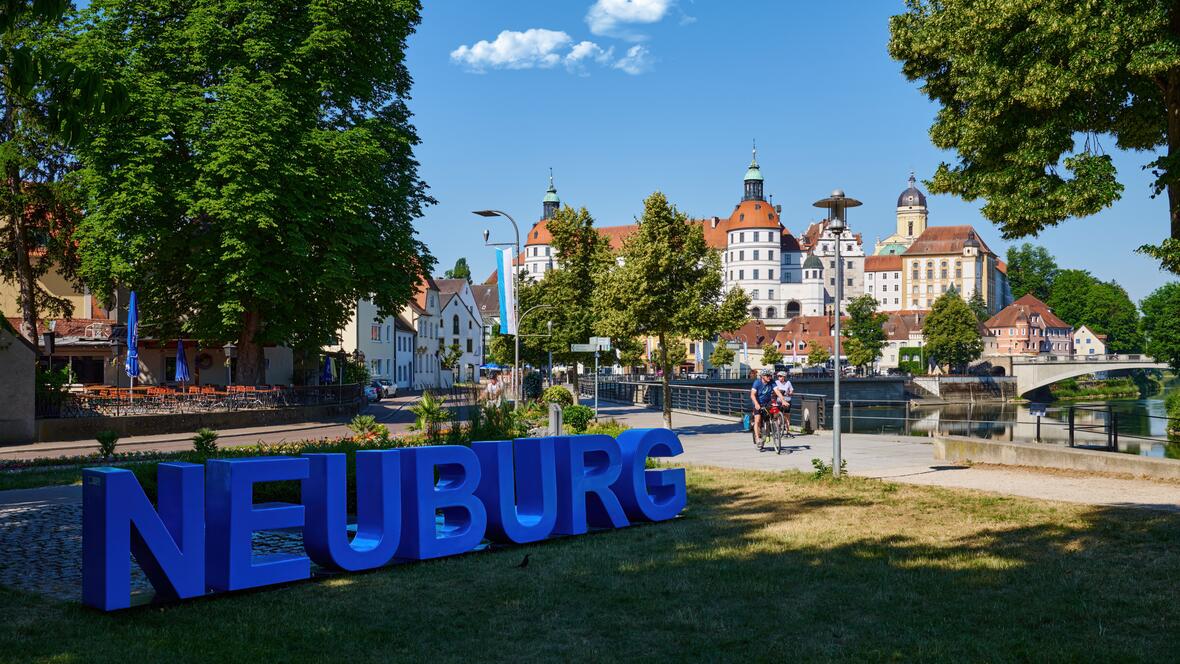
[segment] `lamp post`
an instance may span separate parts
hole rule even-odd
[[[548,349],[548,364],[547,371],[549,386],[553,387],[553,376],[552,341],[550,341]],[[549,320],[547,324],[548,337],[552,337],[553,321]]]
[[[237,353],[236,345],[231,341],[223,346],[223,351],[226,359],[227,377],[227,387],[232,386],[232,378],[233,360],[236,359]]]
[[[517,333],[516,337],[518,345],[517,348],[519,355],[519,339],[522,337],[552,337],[552,321],[548,321],[548,334],[536,335],[523,335],[519,334],[524,320],[526,316],[534,311],[545,308],[553,308],[553,305],[545,304],[540,304],[532,307],[519,316],[517,322]],[[549,354],[550,358],[550,367],[552,360],[552,352],[550,348]]]
[[[846,221],[846,212],[848,208],[862,205],[860,201],[845,196],[843,190],[836,188],[828,198],[822,199],[814,203],[814,207],[825,208],[829,210],[827,229],[835,236],[835,261],[836,269],[834,299],[834,338],[833,342],[835,367],[834,378],[834,397],[833,452],[832,469],[833,477],[840,478],[842,461],[841,444],[841,425],[840,382],[841,378],[840,343],[841,327],[840,314],[843,291],[843,268],[840,247],[842,234],[847,230]]]
[[[509,220],[514,228],[515,238],[513,260],[513,271],[517,269],[515,263],[520,254],[520,240],[519,227],[513,218],[505,212],[494,210],[478,210],[473,213],[482,217],[492,217],[501,216]],[[514,336],[514,362],[513,366],[514,388],[517,395],[516,399],[518,404],[522,399],[523,392],[519,374],[519,360],[520,348],[519,333],[520,321],[518,317],[516,334]],[[485,245],[492,246],[503,246],[507,243],[487,243],[491,233],[485,229],[484,234]],[[513,305],[514,309],[519,309],[519,289],[515,289],[515,301]]]

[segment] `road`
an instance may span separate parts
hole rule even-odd
[[[217,440],[221,447],[233,447],[256,444],[260,442],[270,443],[346,436],[351,434],[347,428],[347,417],[330,421],[298,423],[228,430]],[[45,442],[22,446],[0,447],[0,460],[29,459],[39,457],[63,457],[84,455],[96,452],[98,448],[96,441],[95,440]],[[374,416],[394,433],[407,431],[415,416],[407,409],[420,397],[415,394],[407,394],[368,405],[363,412]],[[129,437],[119,440],[118,451],[174,451],[191,449],[194,432]]]

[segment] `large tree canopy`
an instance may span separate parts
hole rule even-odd
[[[658,191],[644,201],[644,212],[635,232],[628,236],[622,250],[622,265],[596,275],[595,303],[599,317],[595,329],[614,338],[648,336],[658,339],[658,364],[661,368],[664,394],[668,394],[670,376],[677,358],[668,352],[678,338],[701,340],[714,338],[721,332],[738,328],[747,320],[748,296],[739,289],[724,292],[720,256],[705,243],[702,225],[692,222]],[[665,425],[671,429],[671,399],[663,399]]]
[[[1146,337],[1146,351],[1156,359],[1169,363],[1173,370],[1180,371],[1180,282],[1172,282],[1161,287],[1142,300],[1141,305],[1143,312],[1143,330]]]
[[[207,340],[238,340],[239,380],[246,383],[262,379],[262,344],[316,345],[332,341],[359,298],[372,298],[383,316],[399,309],[434,264],[411,224],[429,200],[411,150],[418,141],[405,103],[412,82],[404,62],[406,41],[420,20],[418,0],[190,0],[94,0],[72,52],[79,62],[117,72],[132,102],[121,117],[95,122],[79,149],[89,191],[88,213],[79,232],[83,274],[88,283],[112,290],[117,285],[137,289],[146,333],[181,334]]]
[[[1096,333],[1108,336],[1106,346],[1108,351],[1114,353],[1137,352],[1141,350],[1143,341],[1137,308],[1124,289],[1116,283],[1100,281],[1085,270],[1066,269],[1059,272],[1053,283],[1046,303],[1056,315],[1076,329],[1084,325]]]
[[[1058,273],[1058,267],[1054,258],[1044,247],[1034,245],[1026,242],[1018,246],[1009,247],[1006,255],[1007,273],[1013,298],[1018,299],[1030,293],[1042,301],[1048,300],[1051,287]]]
[[[1103,150],[1099,139],[1110,136],[1119,148],[1152,153],[1148,165],[1156,175],[1155,193],[1168,192],[1171,236],[1160,247],[1144,247],[1170,270],[1180,272],[1180,4],[1170,0],[907,0],[908,11],[891,19],[890,55],[901,61],[907,78],[922,81],[922,91],[941,107],[929,133],[935,146],[956,152],[957,163],[941,165],[928,185],[933,192],[955,194],[967,200],[984,199],[983,215],[999,224],[1005,238],[1026,237],[1068,218],[1091,215],[1112,204],[1124,192],[1111,159]]]
[[[941,365],[947,365],[952,372],[965,370],[970,362],[980,357],[983,351],[983,343],[980,333],[978,319],[968,304],[954,288],[942,295],[935,301],[923,327],[923,332],[926,342],[925,349]]]

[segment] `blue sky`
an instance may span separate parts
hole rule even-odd
[[[822,3],[697,0],[561,0],[433,0],[426,3],[422,24],[410,43],[409,64],[415,83],[411,107],[423,142],[417,151],[423,176],[438,201],[416,225],[438,260],[438,274],[466,256],[478,281],[493,270],[493,251],[484,247],[480,231],[490,227],[494,241],[512,240],[508,222],[476,218],[471,209],[505,209],[527,227],[539,217],[550,166],[563,202],[587,207],[600,225],[631,224],[649,193],[658,189],[693,216],[727,216],[739,199],[752,140],[756,139],[767,191],[783,208],[784,224],[799,233],[819,214],[810,204],[838,186],[866,204],[850,215],[850,224],[871,243],[893,231],[896,200],[912,168],[923,179],[947,156],[929,144],[928,130],[935,108],[887,55],[888,17],[902,9],[901,1],[861,0]],[[1062,267],[1085,268],[1101,278],[1118,280],[1136,301],[1169,279],[1151,260],[1134,253],[1134,248],[1167,235],[1166,202],[1149,198],[1148,154],[1114,154],[1126,190],[1122,201],[1096,216],[1067,222],[1029,241],[1048,247]],[[974,205],[945,195],[929,198],[932,225],[974,224],[997,254],[1009,246]]]

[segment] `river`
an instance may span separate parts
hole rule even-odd
[[[909,405],[909,426],[907,431],[905,404],[874,406],[858,404],[845,407],[842,419],[844,430],[861,433],[906,433],[919,436],[940,435],[960,435],[1006,441],[1035,442],[1038,437],[1038,419],[1027,404],[993,402]],[[1076,446],[1108,448],[1107,422],[1116,423],[1118,451],[1154,457],[1180,458],[1180,442],[1167,442],[1164,394],[1148,398],[1060,402],[1049,405],[1040,421],[1040,441],[1049,444],[1069,445],[1069,410],[1074,410],[1074,442]]]

